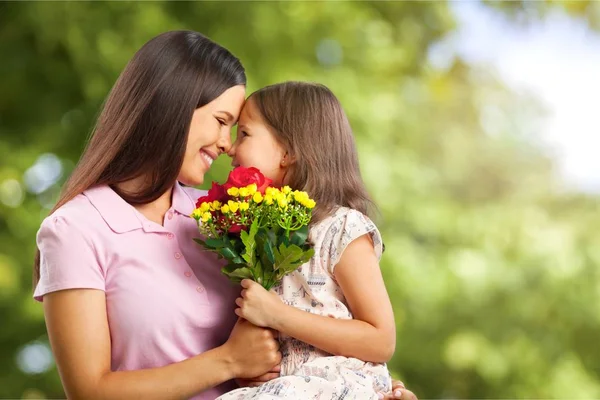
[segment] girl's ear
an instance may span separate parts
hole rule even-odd
[[[287,167],[294,163],[295,159],[287,152],[286,152],[281,161],[280,164],[281,167]]]

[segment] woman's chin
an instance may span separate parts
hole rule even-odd
[[[178,177],[178,181],[183,184],[187,186],[198,186],[204,183],[204,174],[202,173],[203,174],[198,174],[193,176],[187,175]]]

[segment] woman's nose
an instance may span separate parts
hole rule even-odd
[[[221,153],[229,153],[229,152],[232,147],[231,136],[231,132],[227,130],[221,137],[217,143],[217,147],[218,147]]]
[[[230,147],[228,151],[227,150],[227,155],[232,158],[236,157],[235,156],[237,146],[236,143],[238,142],[234,142]]]

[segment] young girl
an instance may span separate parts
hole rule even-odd
[[[323,86],[309,83],[289,82],[263,88],[250,96],[240,115],[237,139],[229,152],[235,166],[257,167],[277,185],[288,185],[294,189],[307,191],[316,202],[310,229],[310,239],[315,249],[315,256],[295,272],[284,277],[274,293],[249,280],[243,281],[241,297],[236,300],[236,314],[257,325],[279,331],[282,352],[281,377],[255,388],[242,388],[223,395],[219,399],[281,398],[294,399],[378,399],[377,392],[389,392],[391,380],[385,364],[393,355],[395,347],[395,326],[393,313],[378,264],[382,251],[381,235],[367,215],[371,202],[360,175],[359,165],[351,128],[339,102],[330,90]]]

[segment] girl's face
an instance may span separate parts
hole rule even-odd
[[[245,98],[245,86],[239,85],[230,88],[208,104],[195,110],[191,121],[186,149],[182,166],[178,178],[180,182],[190,186],[202,184],[206,173],[215,159],[222,153],[229,151],[231,144],[231,129],[237,120]]]
[[[273,185],[282,186],[288,162],[286,151],[275,138],[264,121],[251,98],[244,105],[239,118],[237,134],[237,139],[227,154],[232,158],[232,166],[254,167],[259,169],[265,176],[273,181]]]

